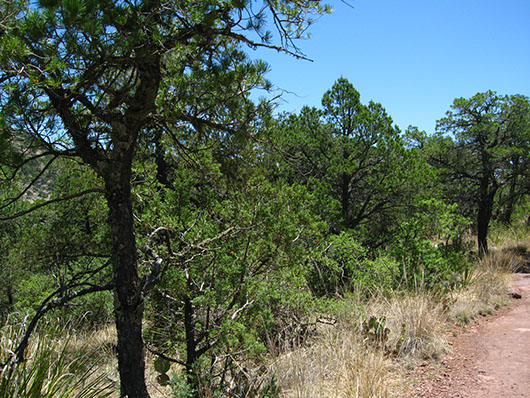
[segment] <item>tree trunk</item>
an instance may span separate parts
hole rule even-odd
[[[517,198],[516,191],[517,177],[514,177],[511,181],[509,187],[509,192],[507,197],[505,201],[504,208],[501,215],[501,222],[506,225],[510,225],[515,205]]]
[[[491,219],[493,206],[493,201],[496,193],[496,189],[488,190],[488,182],[481,182],[480,195],[477,219],[477,231],[478,251],[480,256],[489,253],[487,240],[489,225]]]
[[[478,251],[480,255],[487,254],[488,250],[487,237],[489,225],[489,220],[487,216],[487,210],[484,205],[480,204],[479,207],[477,219],[477,229]]]
[[[134,232],[134,222],[132,208],[130,182],[130,171],[121,173],[117,172],[117,178],[112,182],[106,181],[107,192],[106,196],[109,208],[109,221],[112,239],[112,259],[115,286],[114,297],[114,308],[117,333],[117,342],[118,364],[121,386],[121,397],[134,398],[149,398],[145,381],[145,372],[144,349],[142,334],[143,300],[137,267],[136,244]]]
[[[187,382],[195,391],[197,387],[197,376],[194,369],[195,363],[198,359],[196,335],[195,334],[195,324],[194,319],[195,317],[193,305],[190,298],[186,295],[184,299],[184,322],[186,337],[186,352],[187,354],[186,361]]]

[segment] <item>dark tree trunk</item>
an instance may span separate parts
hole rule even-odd
[[[510,225],[515,205],[517,199],[516,190],[517,179],[515,176],[510,183],[508,195],[505,200],[504,207],[502,210],[500,220],[504,225]]]
[[[112,182],[106,181],[107,192],[106,196],[109,208],[109,221],[112,239],[112,260],[115,286],[114,299],[114,306],[117,335],[118,364],[121,386],[121,397],[134,398],[149,398],[145,382],[145,372],[144,349],[142,334],[143,301],[141,288],[137,268],[136,244],[134,230],[134,220],[132,210],[130,182],[130,171],[125,171]]]
[[[169,189],[175,189],[169,177],[169,171],[170,167],[166,161],[165,156],[164,149],[160,142],[161,138],[161,131],[156,131],[153,139],[153,143],[155,147],[154,155],[155,159],[155,163],[157,168],[157,173],[156,177],[158,182],[159,182]]]
[[[10,282],[7,288],[7,293],[8,303],[9,309],[12,309],[14,306],[14,302],[13,287],[11,283]]]
[[[144,308],[142,285],[139,278],[131,194],[131,177],[132,163],[137,143],[137,134],[142,128],[149,114],[153,110],[161,76],[160,55],[149,58],[143,58],[138,70],[140,83],[122,120],[118,119],[112,127],[113,147],[104,164],[98,166],[105,182],[106,196],[109,208],[109,223],[112,240],[112,254],[111,258],[115,288],[114,297],[114,307],[117,337],[118,366],[120,377],[121,397],[134,398],[149,398],[145,380],[144,344],[142,334],[142,323]]]
[[[506,225],[510,225],[511,223],[512,217],[513,215],[515,198],[511,197],[507,199],[507,201],[506,205],[501,217],[501,222]]]
[[[487,208],[482,203],[479,207],[477,219],[477,230],[478,250],[480,255],[488,253],[487,237],[489,225],[489,219],[487,215]]]
[[[487,240],[490,220],[492,215],[493,203],[496,192],[496,189],[492,188],[488,189],[489,185],[487,181],[482,181],[480,189],[480,195],[478,207],[477,222],[477,231],[478,251],[481,256],[489,252]]]
[[[198,358],[197,345],[195,330],[195,324],[194,319],[195,317],[193,305],[189,297],[187,295],[184,299],[184,322],[186,337],[186,350],[187,354],[186,363],[187,380],[189,385],[193,388],[197,388],[197,376],[194,370],[194,365]]]

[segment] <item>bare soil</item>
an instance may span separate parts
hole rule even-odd
[[[473,398],[530,397],[530,274],[515,274],[513,278],[510,304],[487,317],[482,317],[464,328],[460,327],[453,330],[449,341],[453,348],[452,354],[436,365],[424,363],[411,373],[411,379],[418,383],[411,397],[438,398]]]

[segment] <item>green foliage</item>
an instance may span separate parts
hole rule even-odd
[[[154,367],[157,372],[163,374],[167,373],[170,368],[170,362],[166,359],[160,356],[155,359],[154,363]]]
[[[308,271],[307,279],[312,292],[318,296],[331,296],[343,294],[353,289],[354,279],[354,274],[358,272],[362,263],[366,258],[366,250],[350,235],[344,232],[339,235],[332,235],[317,248],[309,263],[311,267]]]
[[[19,248],[18,243],[23,235],[25,230],[30,229],[32,225],[24,220],[18,220],[0,223],[0,255],[0,312],[3,317],[15,309],[15,305],[18,303],[17,290],[23,280],[28,279],[27,271],[19,267],[20,263],[9,260],[15,257]]]
[[[159,356],[155,359],[154,364],[155,371],[159,373],[159,374],[156,379],[158,383],[162,386],[166,386],[170,384],[170,377],[166,374],[169,370],[171,365],[170,361],[160,356]]]
[[[418,212],[406,222],[402,223],[400,233],[396,234],[392,243],[387,251],[389,255],[395,258],[401,265],[399,277],[400,282],[411,288],[427,289],[442,288],[451,288],[459,284],[467,271],[468,264],[463,243],[463,236],[469,223],[467,219],[458,214],[458,209],[456,205],[447,205],[435,198],[422,202],[422,211]]]
[[[374,247],[386,243],[398,224],[413,210],[415,202],[429,194],[421,187],[427,187],[431,173],[425,161],[416,150],[407,147],[393,121],[380,104],[372,102],[364,106],[360,101],[360,95],[346,79],[341,78],[323,95],[323,109],[303,107],[299,115],[282,115],[273,131],[271,142],[279,157],[271,159],[269,167],[272,177],[279,176],[302,183],[321,195],[322,213],[334,232],[347,229],[354,230],[362,243]]]
[[[311,310],[335,298],[358,294],[365,299],[378,289],[388,291],[397,287],[430,289],[458,287],[467,271],[463,235],[476,198],[497,200],[496,218],[505,223],[528,195],[528,99],[522,96],[500,97],[491,92],[455,101],[453,111],[438,123],[442,134],[432,137],[411,128],[404,138],[380,103],[361,104],[359,92],[342,77],[324,94],[321,109],[304,107],[298,115],[283,115],[273,121],[270,103],[254,104],[249,98],[250,90],[273,87],[264,77],[268,67],[264,62],[250,60],[241,45],[277,47],[265,25],[267,15],[271,16],[284,51],[298,51],[291,40],[306,37],[314,16],[331,11],[317,0],[271,1],[259,9],[250,1],[168,1],[161,5],[151,1],[44,0],[34,3],[0,0],[0,168],[0,216],[42,205],[24,218],[0,224],[0,301],[3,314],[17,309],[34,310],[38,304],[66,297],[85,287],[102,286],[114,281],[116,314],[135,313],[123,323],[139,331],[136,339],[120,340],[119,348],[141,342],[142,317],[137,315],[144,302],[150,327],[144,332],[149,343],[181,362],[185,369],[169,376],[170,362],[160,357],[154,362],[159,384],[172,386],[175,396],[219,395],[236,381],[239,395],[277,397],[281,391],[274,378],[267,386],[254,386],[239,364],[262,359],[268,348],[300,343],[307,334]],[[16,385],[30,395],[58,393],[53,380],[69,365],[61,359],[55,364],[39,354],[30,369],[21,366],[1,379],[4,392]],[[98,293],[68,311],[93,323],[107,320],[112,304],[109,293]],[[362,333],[372,344],[384,346],[389,335],[385,317],[365,320]],[[141,356],[119,368],[143,372]],[[65,376],[68,387],[78,382]],[[434,187],[439,176],[443,189]],[[76,196],[89,188],[91,194]]]
[[[372,257],[367,248],[361,245],[352,233],[343,232],[338,235],[331,235],[314,250],[309,262],[310,268],[307,274],[307,281],[314,295],[331,297],[338,296],[342,297],[355,290],[359,295],[369,296],[379,289],[388,290],[394,286],[396,277],[399,272],[397,263],[389,257],[381,256]]]
[[[211,389],[220,391],[228,376],[215,376],[222,369],[236,378],[238,370],[233,360],[240,357],[257,358],[264,354],[266,330],[273,327],[281,313],[289,312],[287,307],[300,305],[303,300],[299,293],[305,282],[303,266],[305,255],[315,240],[320,237],[325,226],[314,213],[315,198],[303,186],[286,184],[280,181],[272,183],[260,176],[234,180],[222,174],[222,169],[209,151],[200,151],[193,155],[198,160],[188,164],[182,163],[172,169],[174,180],[173,188],[159,189],[155,200],[141,201],[142,222],[137,229],[147,228],[151,225],[161,226],[156,234],[144,240],[142,245],[153,249],[168,262],[163,276],[148,302],[148,315],[154,323],[147,337],[163,349],[175,353],[185,361],[190,386],[194,389],[208,385]],[[152,259],[145,257],[139,270],[147,275],[152,266]],[[154,193],[146,186],[137,188],[138,198]],[[212,367],[211,361],[217,357],[225,358]]]
[[[3,142],[15,142],[10,137],[30,135],[20,146],[26,151],[44,157],[76,159],[92,171],[82,170],[82,175],[96,176],[107,207],[76,202],[75,210],[66,205],[49,208],[42,226],[32,237],[38,243],[31,256],[34,260],[49,255],[39,272],[56,279],[55,297],[75,297],[78,288],[114,288],[122,395],[148,396],[145,384],[141,333],[143,298],[162,276],[169,279],[186,309],[185,322],[191,348],[187,350],[189,366],[221,339],[232,345],[232,335],[217,330],[244,331],[238,317],[259,295],[269,273],[277,277],[297,262],[301,250],[293,243],[311,234],[311,211],[290,212],[287,195],[276,200],[276,189],[268,185],[260,192],[261,181],[234,195],[194,185],[190,201],[205,200],[190,205],[182,189],[190,182],[186,175],[181,182],[163,170],[165,156],[177,156],[181,161],[203,144],[218,147],[218,159],[233,150],[239,155],[238,145],[253,132],[260,109],[249,100],[250,89],[271,87],[263,78],[267,66],[262,61],[250,62],[241,46],[266,47],[287,52],[298,52],[293,40],[304,37],[314,18],[332,10],[318,1],[308,0],[266,2],[261,8],[248,1],[167,1],[162,5],[152,1],[43,0],[36,2],[14,2],[17,6],[2,8],[0,35],[0,135]],[[162,210],[160,221],[145,203],[134,203],[135,215],[129,190],[139,181],[132,172],[135,156],[154,147],[157,179],[179,202]],[[144,243],[146,258],[139,268],[137,260],[137,243],[133,227],[136,215],[139,227],[150,236],[140,235],[139,242]],[[168,244],[160,251],[166,261],[151,263],[161,245],[152,242],[158,238],[156,231],[166,231]],[[273,45],[271,33],[265,30],[265,15],[271,15],[280,39]],[[165,194],[153,183],[154,192],[141,192],[149,202]],[[283,189],[278,190],[295,198],[306,195],[299,188]],[[57,204],[67,198],[59,196],[35,206]],[[220,168],[233,171],[232,162],[226,162]],[[170,208],[181,211],[182,218],[168,212]],[[72,225],[63,224],[60,217],[67,215]],[[100,217],[99,209],[108,212],[108,218]],[[278,215],[278,223],[268,222]],[[222,181],[216,188],[227,188]],[[216,165],[210,170],[214,178]],[[210,183],[206,177],[200,184]]]
[[[108,232],[105,222],[105,214],[107,210],[101,197],[92,194],[64,202],[58,202],[10,223],[18,229],[6,239],[4,255],[1,262],[5,270],[4,274],[9,281],[6,285],[6,292],[12,310],[24,312],[32,311],[35,307],[53,294],[59,297],[88,283],[104,283],[109,277],[107,262],[109,249]],[[31,205],[50,199],[57,199],[98,185],[97,179],[80,165],[66,161],[51,165],[46,189],[40,191],[48,198],[34,200]],[[87,317],[94,323],[105,323],[110,317],[112,299],[108,293],[99,293],[78,301],[78,305],[68,309],[69,316]],[[21,174],[19,178],[27,184],[25,175]],[[10,270],[17,270],[8,276]]]
[[[196,390],[194,390],[192,386],[190,386],[186,377],[185,372],[175,372],[175,371],[171,373],[170,384],[172,389],[172,393],[174,398],[191,398],[195,396]]]
[[[516,204],[529,194],[528,173],[530,166],[530,103],[529,98],[521,95],[501,96],[492,91],[479,93],[469,99],[457,98],[445,118],[440,119],[437,124],[438,135],[435,140],[437,147],[431,160],[432,164],[439,168],[445,191],[450,200],[468,207],[476,220],[475,226],[477,231],[479,252],[488,252],[487,239],[489,224],[495,213],[505,222],[509,223]]]

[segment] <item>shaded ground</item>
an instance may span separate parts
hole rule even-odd
[[[453,353],[437,366],[425,364],[416,371],[414,377],[420,380],[412,397],[439,398],[455,398],[530,397],[530,274],[516,274],[513,278],[513,293],[519,293],[521,298],[512,300],[510,305],[498,311],[492,316],[482,318],[463,329],[455,330],[455,335],[452,339]]]

